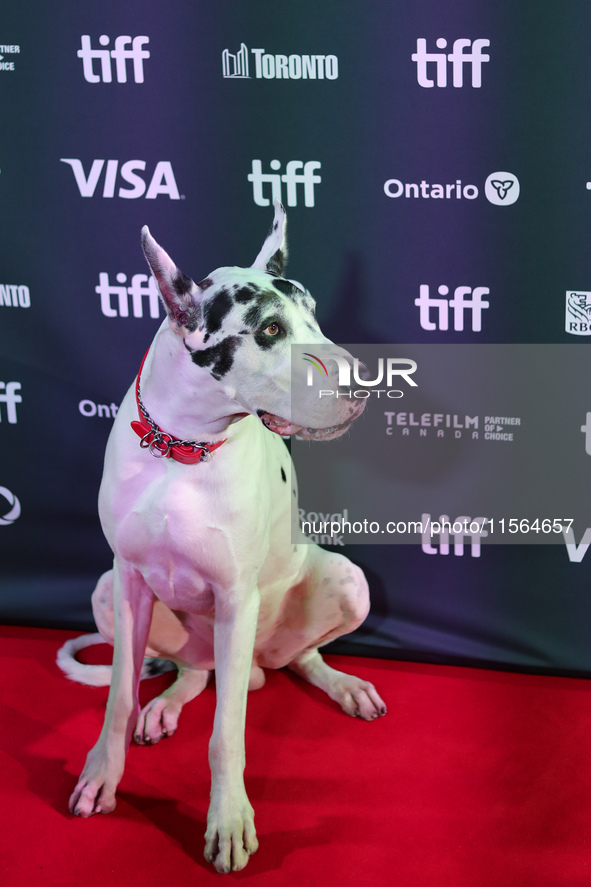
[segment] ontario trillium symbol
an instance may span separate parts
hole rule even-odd
[[[507,180],[503,181],[497,180],[492,180],[491,184],[497,192],[500,199],[504,200],[508,192],[514,185],[514,180]]]

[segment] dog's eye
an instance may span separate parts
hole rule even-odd
[[[276,336],[280,331],[280,326],[275,322],[273,322],[265,328],[264,333],[270,336]]]

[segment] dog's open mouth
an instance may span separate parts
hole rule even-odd
[[[260,418],[264,425],[270,430],[284,437],[288,437],[294,435],[304,439],[315,440],[330,440],[340,436],[347,430],[353,420],[350,419],[343,423],[327,428],[308,428],[304,426],[298,425],[280,417],[265,412],[260,414]]]

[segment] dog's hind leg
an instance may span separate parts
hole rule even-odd
[[[363,571],[342,555],[311,546],[308,554],[309,566],[304,580],[290,591],[287,599],[282,628],[273,641],[274,647],[285,652],[292,650],[288,667],[309,682],[323,690],[351,716],[370,721],[387,713],[385,704],[371,683],[332,668],[324,662],[318,648],[357,628],[366,618],[369,608],[369,593]]]
[[[95,813],[109,813],[116,807],[115,792],[123,773],[126,753],[139,712],[138,687],[153,608],[153,597],[139,573],[116,560],[113,575],[113,592],[115,627],[113,670],[105,720],[98,741],[89,753],[81,776],[69,802],[69,810],[79,816],[88,817]]]

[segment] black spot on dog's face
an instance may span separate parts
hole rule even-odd
[[[235,351],[242,341],[236,336],[232,336],[221,340],[218,344],[206,349],[195,351],[191,353],[191,358],[196,365],[202,367],[209,367],[212,376],[219,381],[231,368],[233,364]]]
[[[277,278],[272,281],[272,285],[281,292],[293,300],[304,295],[304,293],[289,281],[283,278]]]
[[[253,284],[238,288],[234,295],[235,301],[238,303],[244,304],[249,302],[256,296],[260,294],[260,288]]]
[[[282,466],[281,468],[281,477],[283,482],[286,483],[287,480],[285,472]]]
[[[271,335],[261,330],[255,333],[253,338],[258,347],[263,350],[267,350],[280,344],[285,338],[285,331],[281,334]]]
[[[258,327],[261,322],[263,314],[262,307],[258,304],[257,304],[250,307],[246,312],[244,316],[244,321],[249,327],[254,328]]]
[[[208,301],[203,306],[203,313],[206,329],[209,334],[217,332],[221,327],[224,319],[233,306],[233,301],[232,297],[227,289],[223,288]]]

